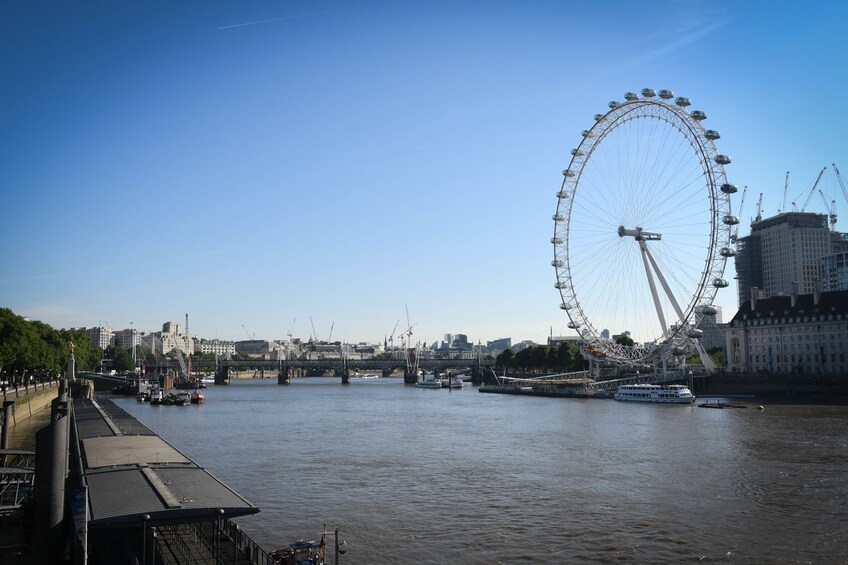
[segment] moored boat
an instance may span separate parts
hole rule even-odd
[[[162,390],[157,388],[151,391],[149,401],[150,405],[159,405],[163,403],[164,398],[164,394]]]
[[[695,402],[695,397],[691,392],[689,388],[683,385],[666,385],[636,384],[634,385],[624,385],[619,387],[618,391],[614,397],[615,400],[624,401],[658,403],[691,404]]]
[[[194,404],[205,403],[205,396],[200,391],[196,389],[196,390],[192,392],[190,399],[190,403]]]
[[[179,392],[176,396],[174,400],[174,405],[181,406],[187,405],[191,403],[191,394],[187,392]]]
[[[424,375],[424,379],[415,383],[415,387],[419,388],[432,389],[442,389],[442,384],[440,380],[436,380],[432,374]]]

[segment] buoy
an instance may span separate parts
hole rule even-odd
[[[764,410],[764,407],[762,405],[758,405],[757,410],[761,410],[760,411]]]

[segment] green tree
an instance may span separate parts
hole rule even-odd
[[[532,368],[532,347],[527,347],[517,352],[512,361],[512,365],[515,367],[526,371]]]
[[[572,366],[572,371],[579,371],[586,370],[589,365],[588,361],[584,358],[582,354],[578,351],[574,356]]]
[[[634,346],[634,340],[628,335],[619,335],[615,340],[615,343],[630,347]]]
[[[537,370],[543,370],[546,366],[548,355],[548,346],[544,345],[532,346],[531,358],[532,362],[532,369]]]
[[[114,354],[112,366],[113,369],[119,372],[134,371],[135,369],[135,364],[132,358],[130,351],[122,348],[117,348]]]
[[[558,366],[564,371],[569,371],[572,369],[572,365],[576,348],[570,344],[562,342],[557,349]]]
[[[545,368],[550,372],[559,372],[560,367],[557,352],[558,354],[558,349],[553,347],[547,347],[547,357],[545,363]]]
[[[507,348],[499,354],[496,358],[496,366],[506,368],[510,366],[515,354],[511,348]]]
[[[16,315],[9,308],[0,308],[0,371],[7,373],[50,372],[53,376],[65,371],[70,350],[70,343],[74,342],[76,366],[78,371],[94,369],[99,363],[101,350],[91,348],[89,338],[82,331],[57,330],[48,325],[38,321],[28,321]]]

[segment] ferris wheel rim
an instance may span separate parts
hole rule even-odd
[[[706,305],[711,306],[722,279],[727,257],[723,255],[724,248],[730,244],[730,199],[722,187],[729,186],[724,169],[729,159],[718,152],[713,140],[719,137],[718,133],[704,128],[700,122],[707,116],[699,110],[689,113],[686,109],[689,100],[679,97],[673,106],[661,90],[661,100],[654,99],[650,90],[646,88],[641,99],[629,92],[624,103],[611,102],[609,112],[597,115],[591,129],[583,131],[583,139],[573,152],[568,168],[563,171],[563,180],[558,196],[557,210],[554,216],[554,265],[557,275],[556,288],[560,291],[561,305],[570,320],[569,327],[578,330],[591,353],[593,348],[599,356],[621,361],[639,361],[655,356],[661,349],[668,350],[680,345],[687,337],[685,332],[696,331]],[[582,306],[578,290],[575,286],[569,252],[573,206],[585,168],[602,142],[619,127],[631,120],[643,119],[648,117],[663,120],[687,140],[698,161],[705,180],[710,208],[709,244],[697,285],[682,314],[676,318],[672,335],[663,335],[649,343],[628,346],[615,343],[596,329]]]

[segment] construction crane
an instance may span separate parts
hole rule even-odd
[[[250,333],[245,326],[246,325],[242,323],[242,326],[249,340],[255,340],[255,333],[253,334]]]
[[[311,341],[318,341],[317,335],[312,317],[310,315],[310,323],[312,328],[312,332]]]
[[[410,347],[412,343],[411,338],[413,334],[412,329],[417,324],[411,324],[410,321],[408,309],[408,305],[405,305],[406,311],[407,325],[408,325],[407,329],[403,332],[407,337],[407,347]]]
[[[788,187],[789,171],[786,172],[784,191],[780,209],[778,209],[778,214],[785,211],[787,195],[788,191]]]
[[[391,349],[392,347],[393,349],[393,340],[400,320],[398,319],[391,333],[388,337],[387,341]]]
[[[286,335],[288,336],[290,342],[292,339],[293,334],[293,330],[296,320],[296,318],[295,317]]]
[[[832,166],[836,175],[839,184],[845,198],[848,203],[848,191],[842,178],[840,172],[834,162]]]
[[[331,327],[328,338],[327,343],[331,343],[332,341],[332,335],[334,327],[334,320],[331,324]]]
[[[815,192],[816,188],[826,169],[826,165],[820,172],[817,177],[803,206],[800,211],[804,213],[814,192]]]
[[[743,189],[742,197],[741,198],[738,213],[738,217],[742,217],[743,210],[745,201],[745,197],[747,192],[747,184]],[[734,228],[732,233],[730,237],[731,243],[735,244],[737,242],[739,225],[737,224]]]
[[[831,230],[834,226],[837,220],[836,211],[836,204],[835,200],[831,200],[831,204],[828,204],[827,199],[820,188],[818,191],[822,199],[826,211],[829,216]]]
[[[759,196],[756,209],[756,213],[755,217],[754,222],[758,222],[762,221],[762,205],[763,195],[762,191],[759,195]]]

